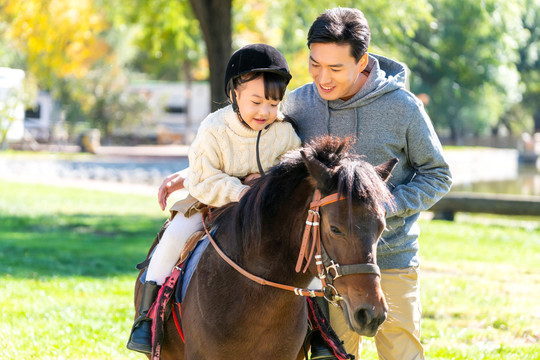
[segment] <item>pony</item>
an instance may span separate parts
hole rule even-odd
[[[181,320],[185,342],[180,337],[172,318],[165,322],[165,334],[161,354],[161,359],[301,359],[303,342],[308,330],[308,311],[305,299],[301,295],[316,295],[314,290],[304,290],[317,275],[325,287],[324,293],[328,300],[339,304],[351,329],[364,336],[373,336],[386,317],[388,307],[380,285],[380,274],[376,265],[376,246],[385,227],[385,209],[394,203],[386,183],[398,159],[393,159],[378,166],[372,166],[360,156],[351,151],[353,140],[327,136],[315,139],[303,148],[289,152],[283,156],[281,162],[251,184],[251,188],[238,203],[232,203],[212,211],[211,224],[215,231],[212,236],[217,248],[209,245],[204,251],[194,273],[181,306]],[[288,291],[278,287],[263,285],[247,277],[220,256],[217,251],[224,252],[231,262],[244,271],[274,284],[283,284],[297,290]],[[135,310],[139,306],[142,284],[138,279],[135,288]],[[321,235],[318,244],[314,235],[311,243],[311,229]],[[306,221],[307,214],[321,217]],[[158,235],[148,254],[159,241]],[[317,248],[316,262],[311,260]]]

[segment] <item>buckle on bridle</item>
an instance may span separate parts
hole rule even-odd
[[[334,260],[331,260],[331,265],[327,266],[326,269],[327,272],[332,278],[334,280],[342,276],[340,269],[340,265],[339,264],[334,262]],[[333,270],[335,274],[335,275],[330,273],[330,270]]]
[[[309,209],[308,212],[308,214],[312,214],[316,216],[320,216],[320,213],[319,212],[315,210]]]
[[[344,298],[339,294],[337,290],[333,285],[329,284],[327,284],[323,291],[324,291],[324,298],[331,304],[337,307],[339,307],[339,303],[337,302],[344,300]]]

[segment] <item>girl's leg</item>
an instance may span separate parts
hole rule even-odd
[[[193,233],[202,229],[202,219],[199,213],[187,218],[181,214],[177,214],[173,219],[165,231],[153,254],[147,270],[146,281],[154,281],[159,285],[163,284],[167,276],[169,276],[174,266],[178,260],[182,250],[187,241]]]
[[[148,354],[152,352],[152,330],[151,332],[152,319],[147,316],[150,306],[154,301],[160,286],[170,274],[179,257],[184,246],[191,235],[202,228],[202,221],[201,216],[197,214],[189,218],[184,217],[182,214],[177,214],[170,223],[163,235],[152,256],[148,269],[139,311],[139,316],[134,323],[127,346],[128,349]]]

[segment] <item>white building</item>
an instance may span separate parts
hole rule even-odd
[[[24,135],[24,105],[22,100],[23,92],[23,83],[25,74],[23,70],[0,67],[0,143],[6,130],[7,131],[6,138],[8,142],[13,142],[22,140]]]
[[[139,83],[130,85],[129,91],[145,95],[148,99],[148,104],[151,111],[151,119],[147,122],[152,125],[154,129],[148,129],[148,124],[146,131],[155,131],[159,144],[179,143],[188,144],[193,140],[200,123],[210,112],[210,85],[206,82],[192,82],[189,89],[185,82],[149,82],[147,83]]]
[[[60,107],[53,99],[49,93],[44,91],[39,91],[33,108],[26,109],[24,125],[26,129],[36,141],[44,143],[53,141],[54,128],[60,117]]]

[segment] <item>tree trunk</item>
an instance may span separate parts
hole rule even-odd
[[[191,68],[191,60],[185,60],[183,68],[184,72],[184,76],[186,84],[186,90],[185,94],[186,100],[185,110],[186,118],[184,136],[183,142],[190,145],[193,140],[192,133],[192,127],[193,123],[192,118],[192,110],[191,106],[192,98],[192,90],[193,80]]]
[[[214,111],[224,106],[227,99],[224,88],[224,81],[226,66],[231,55],[232,50],[231,15],[232,0],[190,0],[193,11],[199,21],[203,34],[206,43],[210,74],[211,96],[211,111]]]

